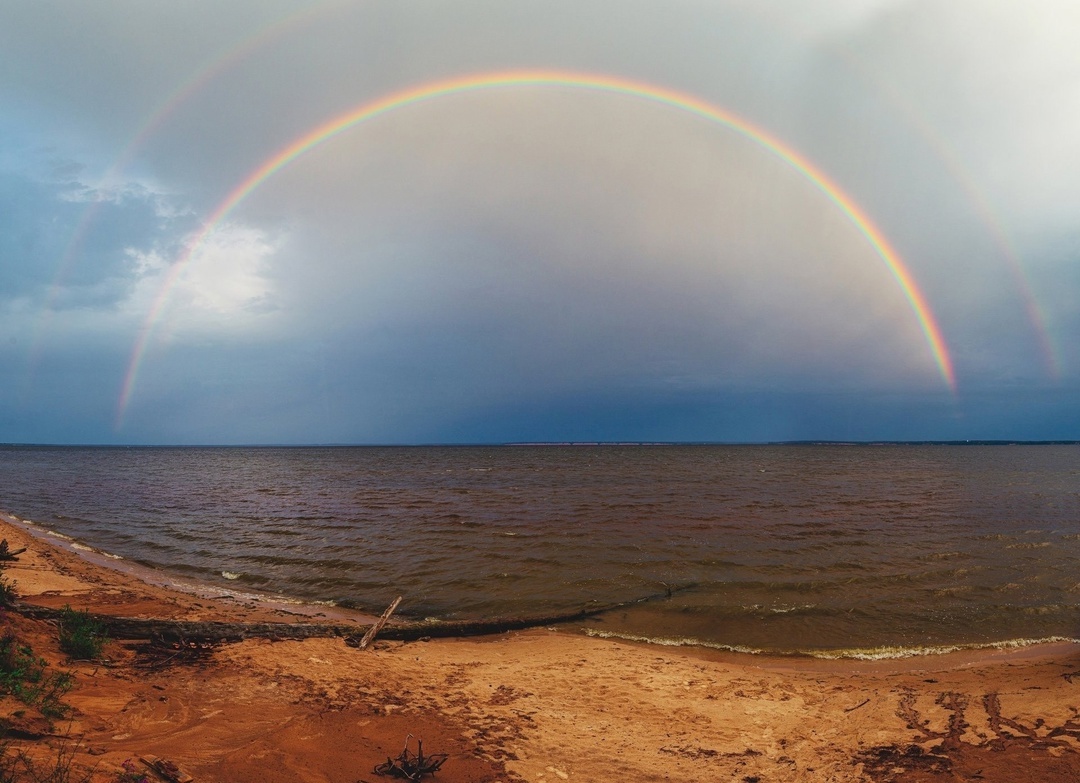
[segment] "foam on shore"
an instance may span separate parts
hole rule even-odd
[[[1011,639],[1001,641],[944,645],[886,646],[866,648],[770,650],[711,642],[693,638],[653,637],[587,628],[583,628],[584,633],[590,637],[638,642],[652,645],[672,647],[697,647],[735,653],[776,657],[798,657],[828,660],[847,660],[880,661],[943,655],[960,652],[994,651],[1013,650],[1049,644],[1080,644],[1080,639],[1061,636],[1053,636],[1034,639]]]

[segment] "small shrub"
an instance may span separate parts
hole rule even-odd
[[[6,539],[0,540],[0,568],[6,567],[9,562],[18,561],[19,555],[26,551],[25,547],[17,549],[11,549]]]
[[[43,676],[47,663],[35,655],[31,647],[22,643],[11,631],[7,631],[0,639],[0,690],[15,696],[25,703],[33,703],[24,696],[28,686],[40,681]]]
[[[4,576],[0,576],[0,607],[9,608],[14,605],[18,597],[16,590],[12,582]]]
[[[0,692],[9,694],[26,704],[37,708],[45,718],[54,719],[64,717],[71,709],[61,701],[74,685],[74,676],[68,672],[47,672],[47,662],[35,654],[31,647],[21,643],[15,635],[9,631],[0,636]]]
[[[41,680],[27,690],[28,703],[35,704],[45,718],[54,719],[66,717],[72,708],[62,702],[63,697],[74,687],[74,675],[69,672],[54,672],[45,673]]]
[[[4,676],[15,672],[25,664],[25,652],[29,648],[21,644],[14,633],[8,628],[0,638],[0,682]]]
[[[5,737],[0,743],[0,783],[15,783],[19,780],[18,761],[18,757],[16,752],[12,750],[10,741]]]
[[[28,747],[13,748],[8,742],[0,743],[0,783],[89,783],[93,778],[96,767],[80,769],[75,762],[76,755],[81,746],[80,741],[71,739],[69,726],[68,731],[60,739],[59,744],[53,747],[54,755],[50,756],[30,752]]]
[[[108,638],[103,625],[91,617],[88,612],[74,610],[66,605],[61,613],[60,622],[59,643],[62,650],[75,660],[97,660],[101,657]]]

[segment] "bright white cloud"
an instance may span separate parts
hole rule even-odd
[[[132,313],[155,314],[153,324],[176,340],[184,337],[213,335],[225,338],[266,328],[267,319],[275,310],[275,288],[267,273],[268,264],[277,248],[277,242],[271,240],[260,230],[237,224],[225,224],[214,231],[202,242],[176,275],[171,274],[171,266],[179,262],[164,258],[158,251],[127,250],[137,265],[138,282],[124,308]]]

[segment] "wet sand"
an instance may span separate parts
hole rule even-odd
[[[450,754],[434,781],[759,781],[1076,781],[1080,774],[1080,647],[1063,645],[874,662],[775,659],[616,642],[545,628],[467,639],[377,643],[365,652],[347,646],[341,638],[277,641],[254,639],[218,647],[207,661],[146,670],[135,665],[138,643],[111,641],[104,663],[69,663],[57,647],[55,626],[6,611],[2,621],[57,668],[73,670],[77,683],[65,700],[75,709],[72,719],[57,723],[79,767],[96,767],[93,780],[114,781],[123,761],[151,755],[173,761],[198,781],[379,782],[372,766],[400,752],[408,734],[422,738],[425,752]],[[298,622],[325,618],[288,606],[172,589],[71,549],[70,545],[31,536],[22,528],[0,518],[0,536],[29,550],[4,570],[26,603],[128,616],[197,620]],[[34,716],[19,701],[0,699],[0,717],[12,729],[32,734]],[[60,737],[13,740],[37,757],[48,758]]]

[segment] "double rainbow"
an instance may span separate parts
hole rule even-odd
[[[265,181],[306,152],[354,126],[399,109],[435,99],[479,90],[534,87],[558,87],[597,91],[642,99],[683,111],[724,126],[782,159],[839,207],[856,229],[864,236],[898,282],[919,323],[944,383],[953,391],[957,389],[954,369],[943,335],[926,300],[900,256],[860,207],[814,164],[775,137],[730,112],[684,93],[637,81],[609,76],[563,71],[532,70],[488,73],[426,83],[393,93],[361,105],[318,126],[279,150],[255,169],[220,202],[198,232],[189,240],[182,255],[170,268],[140,330],[129,361],[118,402],[116,426],[121,426],[155,325],[164,308],[173,285],[208,236],[248,196]]]

